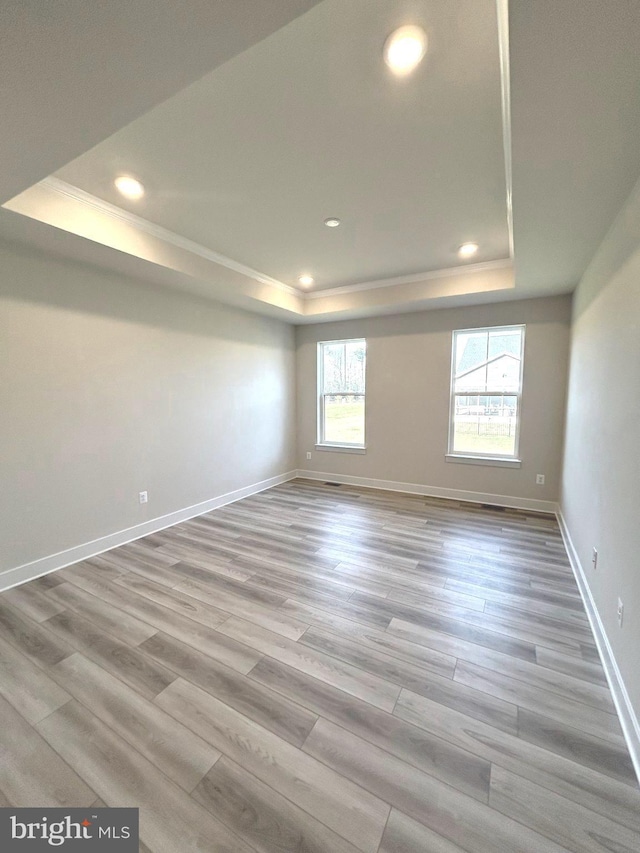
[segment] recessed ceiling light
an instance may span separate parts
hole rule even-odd
[[[479,244],[472,242],[468,242],[461,245],[458,250],[458,254],[460,258],[469,258],[476,254],[479,248]]]
[[[413,25],[407,25],[396,30],[387,38],[384,48],[384,60],[391,70],[398,76],[403,76],[412,72],[422,60],[427,50],[427,35],[421,27]]]
[[[130,199],[140,199],[144,194],[144,187],[141,182],[131,176],[121,175],[116,178],[114,182],[116,189],[124,196]]]
[[[313,277],[307,274],[303,274],[298,277],[299,283],[304,286],[308,286],[313,285],[314,281]]]
[[[328,227],[333,228],[338,227],[341,223],[341,219],[334,217],[330,217],[324,220],[324,224]]]

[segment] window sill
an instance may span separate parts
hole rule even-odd
[[[314,449],[322,451],[331,451],[356,454],[366,454],[366,447],[355,446],[334,444],[316,444]]]
[[[517,468],[521,467],[521,459],[509,459],[498,457],[470,456],[458,454],[445,454],[445,461],[447,462],[480,465],[499,467]]]

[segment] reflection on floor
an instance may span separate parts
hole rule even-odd
[[[144,851],[173,853],[191,851],[349,853],[560,853],[636,853],[640,848],[640,793],[582,605],[554,518],[407,495],[296,480],[142,539],[0,595],[0,691],[1,731],[0,804],[20,806],[139,806]]]

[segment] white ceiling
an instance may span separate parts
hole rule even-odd
[[[0,235],[153,281],[276,315],[296,323],[568,292],[573,288],[640,173],[640,58],[640,2],[619,0],[611,6],[592,0],[510,0],[509,34],[497,24],[504,0],[311,0],[180,2],[153,0],[152,25],[139,31],[152,0],[88,4],[73,0],[3,4],[0,31],[11,34],[0,53],[10,84],[0,102],[14,120],[0,151],[9,167],[0,182]],[[382,46],[388,33],[403,23],[420,23],[430,36],[427,59],[410,78],[394,79],[382,61]],[[121,171],[137,175],[148,189],[142,202],[127,202],[112,189],[113,177]],[[480,242],[479,263],[461,264],[455,250],[465,239]],[[508,225],[511,172],[513,176],[514,275]],[[296,276],[308,271],[317,279],[310,293],[301,293]],[[344,222],[337,230],[322,225],[331,214]]]
[[[387,34],[406,21],[403,4],[380,0],[326,0],[306,14],[191,85],[56,173],[57,177],[286,284],[298,286],[298,275],[310,270],[319,289],[389,278],[456,266],[458,245],[473,238],[482,246],[478,261],[509,257],[496,11],[494,0],[422,0],[412,3],[412,19],[432,35],[428,58],[409,79],[393,77],[380,54]],[[141,176],[148,193],[140,202],[124,201],[113,186],[113,175],[122,172]],[[342,226],[331,230],[322,223],[330,214],[342,218]]]
[[[320,0],[214,0],[109,0],[105,3],[77,0],[0,0],[0,113],[3,131],[0,135],[0,203],[10,198],[81,154],[150,109],[314,6]]]
[[[513,182],[513,203],[516,287],[539,293],[574,288],[640,175],[640,0],[519,0],[509,3]]]

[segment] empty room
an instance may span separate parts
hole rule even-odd
[[[636,0],[241,0],[5,0],[0,3],[0,846],[7,853],[47,850],[166,853],[639,853],[640,844],[640,2]]]

